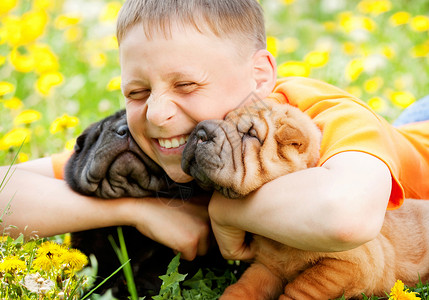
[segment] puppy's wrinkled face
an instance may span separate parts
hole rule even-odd
[[[265,183],[283,175],[306,168],[315,166],[318,162],[321,137],[321,132],[309,117],[298,109],[289,105],[273,103],[264,101],[240,108],[229,113],[224,120],[208,120],[199,123],[192,133],[184,150],[182,164],[183,170],[192,176],[204,188],[214,188],[226,196],[232,198],[242,197],[255,190]]]
[[[135,142],[128,129],[125,112],[123,110],[88,127],[77,139],[74,151],[66,166],[65,178],[71,188],[78,192],[88,195],[92,195],[104,198],[115,198],[127,196],[138,197],[153,195],[154,191],[162,190],[167,188],[163,170],[146,155],[141,150]]]

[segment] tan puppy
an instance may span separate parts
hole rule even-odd
[[[241,197],[258,188],[263,184],[285,174],[315,166],[319,158],[319,152],[321,137],[320,131],[310,118],[298,109],[289,105],[276,104],[265,102],[257,102],[253,105],[241,108],[230,112],[224,120],[209,120],[200,122],[196,127],[190,137],[183,154],[182,165],[183,170],[192,175],[201,186],[213,187],[231,198]]]
[[[387,212],[382,230],[377,238],[353,250],[341,252],[314,252],[299,250],[259,236],[253,236],[252,245],[255,249],[256,255],[253,264],[245,272],[237,283],[227,288],[221,299],[299,299],[334,299],[342,296],[362,298],[361,294],[383,296],[391,289],[397,279],[401,279],[406,285],[414,285],[419,282],[419,275],[423,283],[429,279],[429,202],[416,200],[407,200],[400,209]],[[213,187],[228,197],[234,198],[244,196],[269,181],[282,175],[316,165],[319,156],[320,132],[309,117],[296,108],[283,104],[262,102],[250,107],[243,107],[228,114],[224,121],[203,121],[193,131],[184,152],[182,168],[191,175],[205,188]]]

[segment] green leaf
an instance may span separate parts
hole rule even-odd
[[[187,274],[179,274],[178,269],[180,262],[180,252],[172,260],[169,264],[167,269],[167,273],[164,275],[158,277],[163,281],[160,290],[159,295],[153,297],[154,300],[169,300],[167,299],[176,300],[181,300],[183,299],[181,291],[180,283],[186,278]]]
[[[22,233],[17,237],[19,238],[16,238],[13,242],[12,241],[13,245],[23,244],[24,242],[24,235]]]

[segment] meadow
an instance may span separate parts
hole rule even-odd
[[[90,124],[124,107],[124,99],[120,90],[120,71],[117,42],[115,36],[115,19],[123,1],[93,0],[1,0],[0,11],[0,165],[10,165],[16,156],[16,162],[23,162],[73,148],[75,138]],[[365,0],[357,1],[335,0],[260,0],[265,11],[268,49],[277,59],[279,77],[290,76],[304,76],[320,79],[340,87],[368,103],[376,112],[390,121],[394,120],[402,110],[420,98],[429,94],[429,2],[425,0]],[[391,298],[396,299],[418,299],[405,292],[411,298]]]

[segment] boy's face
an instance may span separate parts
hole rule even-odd
[[[120,58],[122,74],[122,90],[126,100],[126,105],[128,125],[133,136],[143,151],[162,167],[172,179],[178,182],[190,181],[191,177],[181,170],[181,157],[188,136],[198,122],[208,119],[223,119],[227,113],[241,105],[256,87],[256,83],[253,77],[252,54],[239,56],[236,45],[229,39],[221,39],[209,33],[203,34],[190,27],[173,27],[171,37],[167,38],[161,33],[154,32],[149,40],[143,32],[143,26],[139,25],[129,30],[120,46]]]

